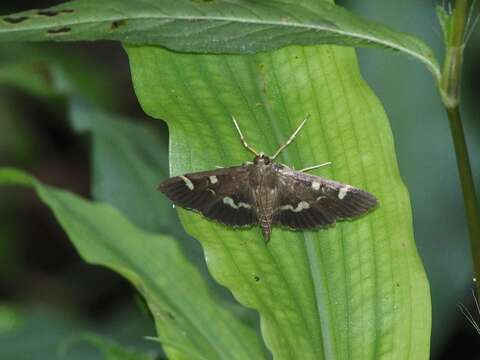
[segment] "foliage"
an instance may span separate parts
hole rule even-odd
[[[147,115],[167,121],[170,132],[170,171],[175,174],[237,164],[249,160],[229,119],[235,114],[250,143],[268,154],[282,142],[301,119],[309,115],[311,119],[295,143],[282,154],[282,162],[297,168],[332,160],[334,166],[322,171],[322,176],[353,184],[374,193],[380,200],[380,208],[359,220],[338,224],[334,229],[297,233],[275,228],[271,243],[265,246],[257,229],[231,230],[179,209],[181,221],[188,233],[201,242],[210,273],[243,305],[259,311],[263,340],[275,358],[428,358],[430,329],[430,301],[428,285],[414,245],[409,198],[398,172],[391,133],[383,108],[360,76],[352,50],[333,46],[304,46],[322,44],[387,47],[420,59],[439,82],[442,74],[430,50],[421,40],[360,18],[328,2],[227,1],[132,2],[112,0],[97,4],[90,0],[78,0],[46,10],[34,10],[4,17],[0,23],[0,41],[69,41],[111,39],[123,41],[128,54],[136,93]],[[113,121],[110,115],[72,104],[72,120],[78,130],[91,130],[94,134],[94,203],[44,185],[27,175],[11,168],[0,171],[0,182],[32,186],[52,210],[85,260],[112,268],[130,280],[145,297],[154,316],[161,344],[170,358],[268,358],[256,334],[256,326],[238,306],[225,302],[218,288],[210,286],[201,264],[193,264],[188,253],[196,248],[176,225],[166,201],[153,193],[156,176],[161,177],[165,157],[154,152],[164,144],[146,127]]]
[[[207,359],[228,358],[235,359],[260,358],[262,353],[254,331],[239,320],[211,292],[194,266],[190,264],[180,250],[175,240],[169,237],[145,232],[132,225],[120,212],[109,205],[89,202],[67,192],[53,189],[40,183],[24,173],[11,169],[5,168],[0,171],[0,182],[34,187],[43,201],[49,206],[83,257],[89,262],[110,267],[130,280],[144,296],[156,321],[157,331],[166,351],[171,358],[190,359],[194,356]],[[243,338],[242,342],[237,341],[238,337]]]

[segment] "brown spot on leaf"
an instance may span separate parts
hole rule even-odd
[[[19,17],[7,17],[2,20],[4,21],[11,24],[17,24],[29,19],[30,18],[26,16],[23,16]]]
[[[47,31],[50,34],[55,35],[67,33],[71,31],[71,28],[69,27],[61,27],[63,28],[51,29]]]
[[[37,14],[42,16],[53,17],[58,15],[61,14],[73,13],[75,10],[71,9],[61,9],[59,10],[41,10],[37,12]]]
[[[59,14],[59,11],[52,11],[46,10],[44,11],[38,11],[37,14],[43,16],[51,17],[56,16]]]
[[[111,31],[117,30],[119,27],[127,25],[126,24],[126,20],[116,20],[111,23],[110,28]]]

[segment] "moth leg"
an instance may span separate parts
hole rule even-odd
[[[312,166],[299,170],[301,172],[305,172],[313,170],[324,166],[330,165],[333,163],[329,162],[327,162],[317,165]]]
[[[305,124],[308,119],[308,115],[293,133],[287,141],[287,142],[280,146],[279,148],[271,158],[271,160],[274,160],[286,147],[292,143],[296,136]]]
[[[256,156],[258,156],[259,155],[257,151],[256,151],[250,146],[248,144],[245,139],[243,134],[236,120],[232,114],[232,119],[239,135],[240,137],[240,139],[244,147],[251,152]]]

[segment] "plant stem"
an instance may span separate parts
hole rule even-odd
[[[441,88],[442,100],[448,115],[457,161],[469,230],[472,256],[474,268],[474,275],[476,279],[476,288],[477,296],[480,295],[480,215],[466,142],[463,127],[460,110],[460,95],[461,79],[465,41],[466,22],[468,16],[469,4],[469,0],[456,0],[455,5],[452,22],[452,26],[446,40],[446,55],[442,77]]]
[[[451,109],[447,108],[447,111],[455,149],[458,169],[460,176],[465,208],[469,230],[472,256],[475,277],[476,279],[477,295],[480,294],[480,213],[477,201],[474,183],[464,133],[463,127],[460,114],[459,107],[457,106]]]

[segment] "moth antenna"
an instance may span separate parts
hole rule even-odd
[[[301,172],[305,172],[319,168],[325,166],[330,165],[333,163],[331,162],[327,162],[317,165],[312,166],[299,170]]]
[[[243,134],[234,116],[232,114],[232,119],[235,126],[240,137],[240,139],[244,147],[251,152],[256,156],[258,156],[259,155],[257,151],[255,150],[250,146],[248,144],[245,139]]]
[[[308,115],[293,133],[287,141],[287,142],[280,146],[279,148],[271,158],[273,160],[289,145],[292,143],[296,136],[305,124],[308,119]]]
[[[475,319],[471,313],[466,306],[461,303],[458,303],[457,305],[460,310],[464,316],[465,316],[468,321],[474,328],[477,333],[480,334],[480,328],[477,323]]]

